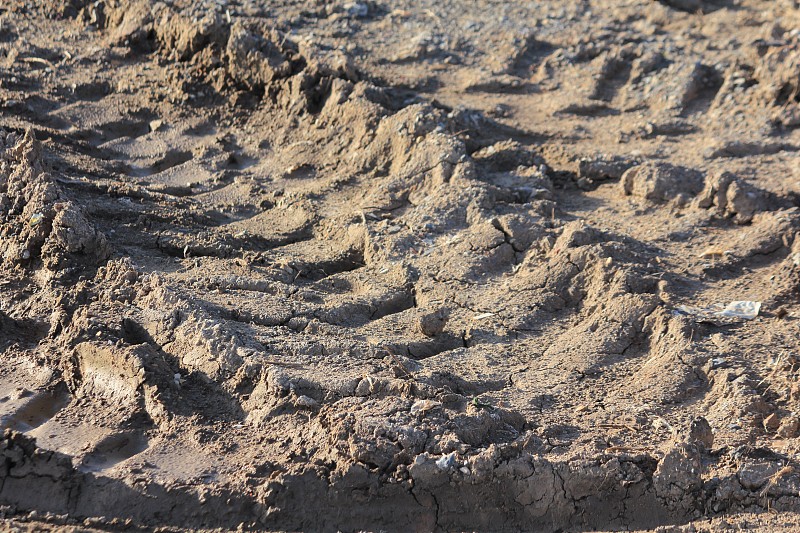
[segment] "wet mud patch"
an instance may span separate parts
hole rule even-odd
[[[72,399],[71,395],[63,387],[59,387],[55,390],[34,392],[27,390],[8,391],[9,395],[4,397],[2,409],[4,414],[0,420],[0,425],[4,430],[9,429],[21,432],[28,432],[35,429],[48,421],[69,404]]]
[[[112,435],[102,441],[87,455],[83,459],[79,467],[80,470],[86,472],[98,472],[112,468],[117,464],[130,458],[146,450],[148,446],[148,441],[144,436],[135,432],[130,433],[120,433]]]

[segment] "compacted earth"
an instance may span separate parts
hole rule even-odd
[[[0,5],[0,527],[25,531],[163,530],[388,531],[799,530],[800,499],[800,6],[794,0],[549,0],[510,2],[482,0],[161,0],[4,0]]]

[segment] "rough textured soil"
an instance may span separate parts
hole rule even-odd
[[[204,528],[327,531],[383,531],[797,530],[800,507],[800,335],[800,7],[791,0],[377,1],[4,0],[0,5],[0,429],[0,526],[25,531],[53,527],[72,531]]]

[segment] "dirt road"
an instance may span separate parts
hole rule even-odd
[[[790,0],[381,1],[4,0],[0,8],[0,397],[0,515],[7,525],[181,530],[199,528],[326,531],[584,531],[600,529],[722,530],[728,527],[795,530],[800,502],[799,328],[800,248],[800,6]]]

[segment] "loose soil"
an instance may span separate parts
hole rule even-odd
[[[800,301],[800,6],[793,0],[377,1],[4,0],[0,10],[0,414],[0,525],[17,530],[221,529],[351,531],[797,530],[800,507]],[[718,312],[722,306],[750,300],[757,317]]]

